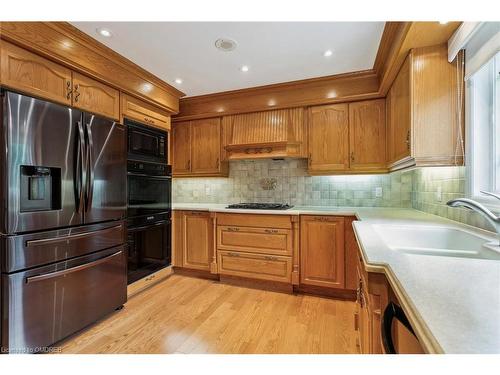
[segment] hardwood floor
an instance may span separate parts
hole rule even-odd
[[[291,353],[357,353],[353,316],[355,306],[354,302],[337,300],[307,295],[293,295],[233,286],[209,280],[174,275],[164,281],[131,298],[123,309],[83,331],[60,343],[63,353],[256,353]]]

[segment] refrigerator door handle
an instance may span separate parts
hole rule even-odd
[[[84,209],[84,190],[85,192],[84,184],[86,180],[86,163],[84,150],[85,146],[84,131],[81,120],[77,122],[78,128],[78,148],[76,172],[75,184],[77,197],[77,212],[81,213]]]
[[[94,185],[94,176],[93,153],[93,144],[92,133],[90,123],[87,123],[86,126],[88,143],[87,152],[88,179],[87,191],[86,204],[86,213],[90,210],[92,206],[93,195]]]

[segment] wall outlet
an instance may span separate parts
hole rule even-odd
[[[440,186],[437,187],[436,196],[436,200],[439,202],[443,201],[442,200],[442,187]]]
[[[379,198],[383,196],[383,188],[381,187],[376,187],[375,190],[375,197]]]

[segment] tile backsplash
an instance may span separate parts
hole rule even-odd
[[[400,172],[377,175],[308,176],[306,160],[263,160],[231,161],[229,178],[176,178],[173,182],[173,202],[185,203],[283,202],[295,205],[330,206],[400,207],[412,208],[492,231],[490,224],[481,216],[469,210],[445,206],[449,199],[465,196],[465,167],[437,167],[421,168]]]
[[[182,202],[228,203],[247,202],[281,202],[297,205],[346,206],[403,207],[411,207],[411,199],[412,177],[410,172],[398,172],[390,174],[376,175],[308,176],[307,171],[307,164],[305,160],[247,160],[249,161],[230,161],[230,173],[229,178],[184,178],[174,179],[173,189],[174,193],[173,202]]]
[[[418,168],[413,171],[412,183],[412,207],[418,210],[441,216],[470,225],[493,231],[494,229],[482,216],[470,210],[463,208],[453,208],[446,205],[447,200],[466,196],[465,186],[466,182],[465,175],[466,171],[466,167],[431,167],[427,168]]]

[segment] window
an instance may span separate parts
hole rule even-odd
[[[482,190],[500,194],[500,51],[468,79],[467,92],[467,115],[468,155],[468,192],[470,197],[487,205],[496,211],[500,211],[500,201],[482,194]]]

